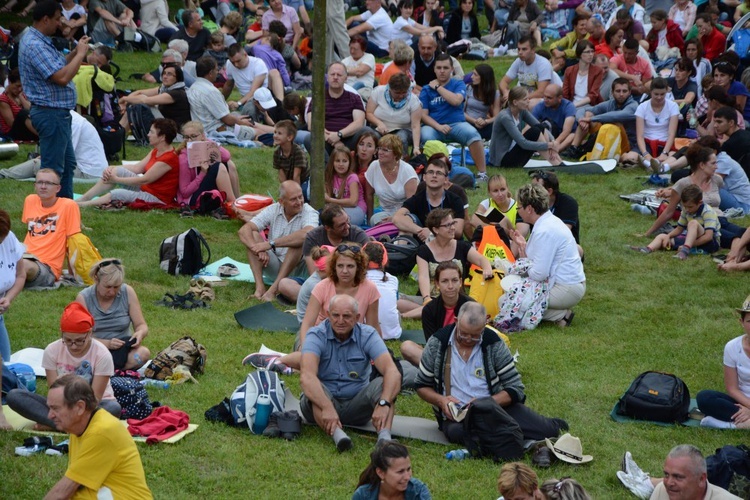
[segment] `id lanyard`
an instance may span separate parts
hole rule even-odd
[[[429,197],[425,189],[426,201],[428,209],[428,214],[430,213],[432,209],[443,208],[443,206],[445,198],[445,191],[443,194],[439,207],[434,207],[430,204]]]

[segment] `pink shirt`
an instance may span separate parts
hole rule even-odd
[[[380,298],[380,294],[375,284],[365,278],[360,284],[354,297],[358,303],[359,309],[359,322],[365,323],[368,307]],[[318,301],[321,305],[320,312],[316,321],[316,325],[328,318],[328,306],[331,298],[336,295],[335,285],[330,278],[326,278],[316,285],[311,293]],[[375,327],[378,325],[370,325]]]
[[[357,174],[352,173],[347,177],[345,186],[342,194],[341,199],[348,199],[350,195],[350,186],[354,183],[356,183],[359,195],[357,205],[360,208],[366,213],[367,211],[366,202],[364,194],[364,190]],[[341,187],[342,181],[340,177],[336,176],[333,179],[333,194],[338,193]]]
[[[110,352],[102,343],[95,339],[92,339],[90,348],[86,354],[79,358],[74,357],[63,343],[60,338],[47,346],[44,351],[42,363],[42,367],[46,370],[55,371],[59,377],[71,373],[75,373],[83,361],[87,361],[91,364],[93,376],[105,376],[110,377],[114,375],[114,366],[112,357]],[[102,399],[110,400],[115,398],[110,382],[108,380]]]
[[[281,21],[287,29],[287,33],[285,37],[285,42],[290,45],[293,41],[294,35],[294,24],[299,22],[299,18],[297,13],[294,8],[286,5],[282,5],[282,12],[281,17],[277,17],[275,13],[270,9],[265,12],[261,20],[262,30],[267,31],[269,26],[272,21],[277,20]]]
[[[189,167],[187,152],[187,146],[180,151],[179,158],[179,182],[177,196],[177,200],[178,204],[189,203],[192,196],[199,187],[205,175],[202,171],[199,175],[198,169]],[[231,158],[231,154],[224,148],[220,146],[221,162],[226,165]]]
[[[631,75],[639,76],[642,83],[651,79],[652,79],[652,74],[650,64],[644,59],[637,56],[635,64],[626,64],[623,54],[617,54],[610,60],[615,63],[618,70]]]

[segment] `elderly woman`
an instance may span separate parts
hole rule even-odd
[[[376,87],[367,103],[366,112],[366,117],[379,134],[394,134],[401,140],[404,156],[408,150],[409,144],[413,145],[412,155],[420,155],[421,123],[421,116],[422,108],[420,100],[410,92],[411,82],[406,74],[398,73],[391,76],[387,84]]]
[[[141,344],[148,333],[148,326],[144,318],[137,295],[132,287],[124,283],[124,269],[119,259],[104,259],[95,264],[89,274],[95,283],[79,293],[75,301],[81,304],[93,315],[94,321],[93,336],[108,348],[112,356],[115,369],[136,370],[145,364],[150,358],[150,351]]]
[[[115,201],[125,203],[141,201],[158,205],[173,205],[177,191],[179,172],[179,159],[171,144],[177,133],[176,123],[169,119],[155,119],[148,134],[149,143],[154,148],[146,157],[136,164],[125,167],[107,167],[100,180],[80,198],[76,201],[81,207],[105,205]],[[113,189],[117,185],[124,187]]]
[[[179,145],[176,150],[179,154],[179,185],[177,195],[177,202],[181,205],[186,204],[191,207],[195,207],[201,194],[207,191],[217,190],[225,193],[227,201],[233,202],[239,194],[239,181],[236,166],[231,160],[231,154],[224,147],[219,147],[222,162],[217,162],[211,165],[202,165],[197,168],[190,167],[188,160],[187,146],[189,142],[198,141],[207,141],[203,126],[199,121],[187,121],[182,129],[182,135],[185,142]]]
[[[604,75],[604,71],[599,67],[593,64],[595,49],[593,44],[587,40],[578,41],[575,52],[579,62],[565,69],[563,80],[563,97],[568,100],[574,103],[576,108],[581,108],[585,106],[593,106],[601,102],[600,89]]]
[[[382,498],[412,500],[430,500],[432,497],[426,485],[412,476],[412,469],[408,449],[402,444],[395,441],[385,441],[376,446],[370,456],[371,460],[360,476],[357,488],[352,496],[352,500],[368,500]]]
[[[388,134],[380,139],[378,146],[378,159],[372,162],[365,173],[366,183],[366,194],[368,217],[372,226],[391,220],[392,217],[402,205],[404,201],[414,195],[418,186],[418,177],[413,167],[402,160],[403,152],[401,140],[395,134]],[[374,194],[378,196],[382,208],[381,212],[373,215]]]
[[[14,141],[38,141],[38,136],[33,126],[29,117],[30,103],[23,92],[22,84],[18,68],[13,68],[8,75],[8,84],[2,94],[0,94],[0,135],[7,137]]]
[[[23,290],[25,283],[25,275],[23,261],[23,255],[26,249],[11,230],[11,218],[6,211],[0,209],[0,261],[7,264],[0,266],[0,356],[4,362],[10,362],[11,350],[9,336],[4,321],[4,315],[17,295]]]
[[[115,373],[112,357],[108,349],[100,342],[92,337],[94,318],[81,303],[73,302],[64,309],[60,322],[61,338],[48,345],[44,350],[42,365],[45,370],[47,385],[51,385],[60,376],[73,373],[87,380],[91,385],[100,407],[119,418],[121,414],[121,408],[115,397],[109,379]],[[45,397],[41,395],[21,389],[13,389],[7,395],[8,405],[17,413],[30,420],[37,422],[36,430],[56,430],[56,425],[49,417],[49,408]]]
[[[581,259],[576,242],[569,228],[549,211],[549,195],[541,184],[533,183],[520,187],[517,198],[518,213],[526,223],[534,225],[528,243],[521,233],[515,230],[510,231],[510,236],[518,247],[519,257],[529,259],[530,265],[528,272],[529,278],[535,281],[548,281],[549,293],[548,306],[543,316],[543,320],[555,322],[558,326],[565,327],[570,325],[574,316],[572,309],[583,298],[586,288],[586,279]]]
[[[346,66],[348,77],[346,83],[356,90],[365,99],[369,98],[375,82],[375,68],[376,62],[373,55],[365,52],[367,45],[367,41],[360,35],[353,36],[349,43],[349,57],[344,58],[341,62]]]
[[[182,68],[175,64],[164,64],[161,74],[161,80],[162,84],[158,87],[147,89],[137,90],[126,96],[121,97],[119,101],[122,113],[121,125],[125,128],[129,129],[128,117],[126,111],[127,105],[140,104],[156,107],[163,117],[175,121],[178,127],[191,120],[190,107],[186,92],[186,87],[184,81],[184,74]]]

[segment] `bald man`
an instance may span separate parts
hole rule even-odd
[[[575,136],[574,133],[576,126],[576,109],[574,103],[562,97],[562,87],[556,84],[550,84],[543,90],[543,101],[537,104],[532,110],[532,114],[541,122],[545,122],[549,124],[550,131],[553,135],[557,144],[561,151],[571,144]]]

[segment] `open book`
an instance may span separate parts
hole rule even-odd
[[[207,167],[221,161],[221,155],[218,144],[212,141],[194,141],[187,144],[188,163],[191,168]]]
[[[463,406],[457,403],[449,402],[448,404],[448,408],[452,417],[454,421],[459,422],[463,421],[467,414],[469,406],[468,404]]]
[[[475,214],[481,221],[487,224],[497,224],[506,217],[503,214],[503,213],[491,206],[490,210],[483,215],[481,215],[478,213]]]

